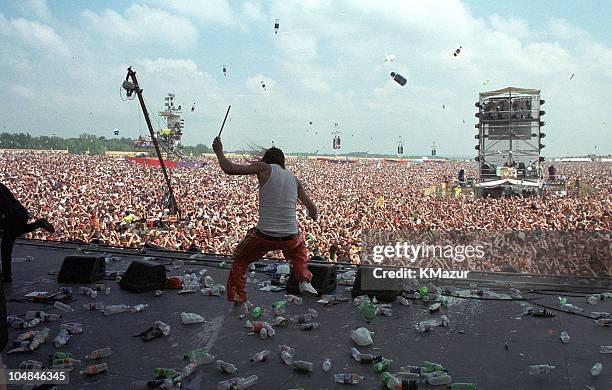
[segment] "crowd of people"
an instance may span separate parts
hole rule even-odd
[[[570,184],[579,181],[582,192],[562,196],[551,191],[542,197],[476,198],[463,194],[448,196],[425,194],[425,189],[437,183],[452,182],[463,167],[466,177],[476,176],[476,165],[472,162],[451,161],[442,163],[402,164],[377,160],[360,160],[354,163],[335,163],[306,158],[289,158],[286,165],[302,182],[319,209],[318,221],[307,219],[304,207],[298,207],[298,221],[312,255],[319,255],[331,261],[359,263],[364,253],[363,235],[373,231],[413,230],[418,231],[485,231],[489,232],[524,231],[534,232],[569,231],[599,232],[597,236],[609,242],[612,225],[612,165],[604,163],[556,163],[557,174],[565,176]],[[114,157],[75,155],[58,153],[4,151],[1,155],[0,179],[35,217],[45,217],[57,228],[53,235],[42,231],[27,234],[29,238],[97,242],[135,248],[147,243],[175,250],[197,249],[210,253],[230,253],[247,231],[257,223],[257,178],[223,175],[214,157],[205,158],[209,164],[197,169],[171,169],[170,173],[177,202],[181,212],[177,220],[165,212],[161,201],[166,187],[159,167],[144,165]],[[607,276],[612,275],[612,264],[608,261],[595,264],[577,257],[569,261],[549,260],[534,248],[534,256],[500,256],[469,264],[472,270],[501,271],[509,267],[520,272],[577,274]],[[552,238],[546,245],[553,247],[564,240]]]

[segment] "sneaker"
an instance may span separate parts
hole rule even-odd
[[[313,287],[311,283],[307,281],[304,281],[299,283],[299,289],[301,293],[305,293],[314,295],[318,295],[318,294],[317,290]]]
[[[43,229],[48,231],[49,233],[53,233],[55,232],[55,228],[54,227],[47,219],[43,218],[39,219],[38,218],[37,222]]]

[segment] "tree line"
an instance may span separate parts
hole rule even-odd
[[[125,152],[140,151],[147,151],[144,149],[135,147],[133,138],[119,137],[108,138],[84,133],[76,137],[65,138],[53,135],[51,136],[33,136],[28,133],[12,133],[4,132],[0,134],[0,149],[23,149],[46,150],[66,150],[72,154],[81,154],[104,155],[106,151],[121,151]],[[188,155],[198,156],[203,154],[212,152],[211,148],[203,144],[198,144],[194,146],[190,145],[181,145],[181,149]]]

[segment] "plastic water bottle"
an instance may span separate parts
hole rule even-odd
[[[132,307],[130,308],[131,312],[138,312],[142,311],[149,306],[147,305],[149,304],[139,304]]]
[[[431,372],[433,373],[428,373],[424,374],[425,379],[426,383],[433,386],[449,384],[452,382],[450,375],[446,374],[447,373]]]
[[[603,368],[602,363],[596,363],[591,369],[591,375],[594,377],[596,377],[600,375],[602,371]]]
[[[266,361],[270,354],[270,351],[266,349],[266,350],[261,351],[252,355],[250,359],[251,362],[261,362]]]
[[[308,330],[319,329],[320,327],[320,323],[316,322],[313,322],[309,323],[305,323],[301,325],[301,329],[304,330]]]
[[[566,344],[570,341],[570,337],[566,331],[562,331],[560,335],[560,340],[561,338],[562,343]]]
[[[81,371],[79,373],[87,375],[91,376],[96,375],[100,373],[108,370],[108,366],[107,363],[102,363],[100,364],[92,365],[88,367]]]
[[[240,383],[241,379],[240,377],[236,377],[223,381],[217,383],[217,390],[231,390],[237,388],[238,384]]]
[[[86,360],[94,360],[109,357],[111,356],[111,347],[107,347],[101,349],[95,350],[87,354],[85,357]]]
[[[65,329],[69,334],[79,334],[83,332],[83,325],[80,323],[66,323],[60,325],[61,329]]]
[[[256,384],[258,380],[258,379],[257,375],[252,375],[246,378],[241,378],[238,383],[237,388],[239,390],[246,389]]]
[[[187,324],[200,323],[205,321],[203,317],[197,314],[193,313],[182,312],[181,315],[181,319],[183,323],[183,324]]]
[[[155,321],[154,324],[154,326],[162,331],[163,336],[168,336],[170,332],[170,326],[161,321]]]
[[[334,381],[337,383],[345,384],[356,385],[363,381],[366,378],[354,373],[350,374],[337,373],[335,374],[334,375]]]
[[[234,364],[229,363],[222,360],[217,360],[216,363],[216,367],[222,372],[233,374],[233,373],[237,372],[237,369]]]
[[[215,283],[213,278],[209,275],[206,275],[204,279],[204,283],[205,287],[212,287]]]
[[[131,308],[127,305],[123,304],[119,305],[112,305],[104,306],[103,311],[104,315],[110,315],[128,311]]]
[[[61,316],[60,314],[50,313],[41,312],[41,319],[45,322],[49,322],[58,320]]]
[[[304,373],[312,373],[313,369],[313,364],[310,362],[299,360],[293,362],[293,367],[297,372]]]
[[[213,362],[215,360],[213,356],[208,353],[207,348],[204,347],[202,348],[195,349],[187,353],[183,356],[184,359],[190,361],[188,362],[201,362],[199,364],[204,364],[206,363],[201,363],[203,361]]]
[[[554,366],[542,364],[540,365],[533,365],[529,366],[529,375],[550,374],[553,369],[557,367]]]
[[[332,367],[332,363],[330,359],[328,358],[326,358],[322,363],[322,369],[324,372],[328,372],[330,371]]]
[[[87,303],[82,305],[82,307],[88,310],[103,310],[104,306],[102,302],[97,302],[93,303]]]
[[[364,354],[359,351],[355,347],[351,348],[351,356],[358,362],[362,364],[369,364],[374,362],[378,362],[382,361],[382,355]]]
[[[53,342],[54,346],[57,348],[61,347],[67,344],[69,341],[71,337],[66,329],[61,329],[57,336],[55,338]]]
[[[608,312],[592,312],[591,315],[592,317],[599,318],[607,318],[611,317],[611,314]]]
[[[50,330],[49,328],[44,328],[36,334],[30,344],[28,348],[31,351],[36,350],[47,338],[49,336]]]
[[[221,296],[222,294],[222,292],[218,285],[213,287],[205,288],[201,290],[201,293],[206,296]]]
[[[594,322],[595,324],[603,327],[612,327],[612,318],[600,318],[596,320],[594,320]]]
[[[561,306],[566,310],[572,312],[581,312],[585,310],[572,304],[567,303],[562,305]]]
[[[591,296],[587,296],[586,299],[587,303],[592,304],[597,304],[600,300],[600,298],[598,296],[594,295],[589,295]]]
[[[612,345],[607,345],[609,346],[600,346],[600,353],[605,354],[612,354]]]
[[[424,361],[422,365],[421,371],[424,373],[437,372],[447,372],[447,371],[441,364],[433,362],[425,361]]]
[[[252,310],[251,314],[254,319],[258,319],[261,315],[262,314],[262,310],[260,306],[256,307]]]
[[[58,301],[57,300],[54,304],[54,307],[62,311],[67,312],[72,312],[75,310],[70,306],[68,305]]]
[[[417,331],[422,333],[431,331],[433,328],[438,326],[439,324],[437,320],[429,319],[431,320],[420,321],[415,327]]]

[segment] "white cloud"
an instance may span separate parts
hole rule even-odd
[[[231,26],[235,24],[236,20],[229,0],[207,0],[204,5],[201,1],[183,0],[175,0],[171,1],[159,0],[145,0],[152,4],[178,13],[190,19],[206,25],[211,23]]]
[[[22,12],[25,13],[28,18],[35,17],[38,19],[47,20],[52,20],[52,15],[46,0],[21,0],[17,2],[17,3]]]
[[[0,12],[0,34],[5,42],[15,42],[22,46],[30,47],[48,54],[59,55],[68,55],[70,52],[62,37],[59,36],[53,28],[47,25],[34,21],[27,20],[22,18],[7,18]]]
[[[111,9],[107,9],[98,14],[90,10],[83,11],[82,15],[85,20],[87,29],[92,30],[96,37],[122,41],[137,42],[141,44],[156,42],[182,48],[193,46],[198,38],[198,31],[188,19],[154,8],[143,5],[133,4],[122,15]]]
[[[260,21],[266,18],[266,17],[261,8],[260,4],[255,3],[251,1],[245,1],[242,6],[242,14],[245,18],[256,21]]]
[[[161,72],[174,72],[172,71],[192,73],[199,75],[204,75],[198,71],[197,65],[191,60],[181,59],[158,58],[153,60],[149,59],[145,59],[140,62],[143,64],[144,70],[150,73]]]

